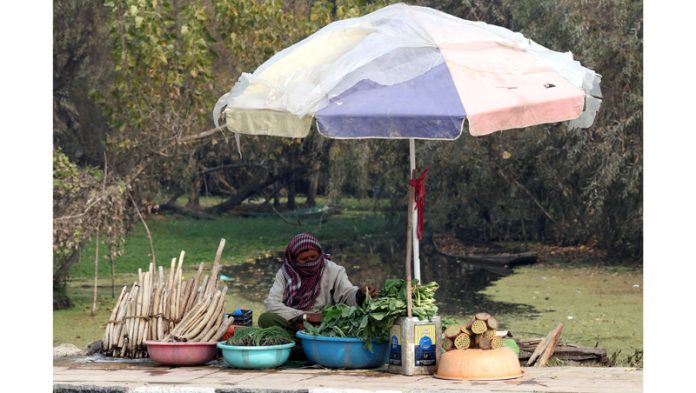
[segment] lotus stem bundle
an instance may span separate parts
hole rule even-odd
[[[139,358],[147,356],[147,350],[143,342],[148,340],[167,341],[213,342],[221,339],[235,319],[224,316],[227,287],[218,288],[221,255],[226,241],[221,239],[210,274],[204,276],[204,263],[200,263],[194,277],[187,280],[183,279],[183,267],[185,252],[181,251],[179,258],[172,258],[168,272],[162,265],[157,267],[151,262],[146,271],[138,270],[138,280],[129,288],[124,286],[107,322],[102,343],[102,352],[108,356],[119,357]]]
[[[455,348],[460,349],[470,349],[475,348],[487,350],[492,349],[496,349],[502,347],[504,342],[502,337],[498,337],[496,329],[499,327],[499,321],[487,312],[478,312],[472,316],[470,320],[465,324],[457,327],[450,326],[444,332],[445,339],[451,340]]]

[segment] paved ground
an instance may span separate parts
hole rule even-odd
[[[639,369],[621,368],[568,367],[524,368],[525,376],[514,380],[477,382],[443,380],[428,376],[408,376],[396,375],[377,370],[333,370],[310,368],[289,368],[277,370],[257,371],[232,369],[216,364],[200,367],[188,367],[174,368],[157,366],[149,362],[115,364],[106,362],[79,362],[63,360],[54,362],[53,373],[54,392],[109,392],[140,393],[170,392],[184,393],[267,392],[350,393],[373,392],[448,392],[458,391],[476,393],[485,392],[533,392],[634,393],[643,391],[643,371]]]

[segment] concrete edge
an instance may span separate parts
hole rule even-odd
[[[305,389],[274,389],[233,387],[227,388],[218,388],[199,386],[148,385],[144,385],[135,387],[113,386],[103,386],[84,384],[62,384],[53,384],[53,393],[325,393],[336,392],[339,390],[333,389],[320,389],[315,392]]]
[[[285,390],[279,389],[250,388],[249,388],[216,388],[214,393],[309,393],[312,391],[307,389],[289,389]]]
[[[54,384],[53,392],[56,393],[400,393],[400,390],[372,390],[349,388],[323,388],[301,389],[276,389],[254,388],[231,387],[227,388],[218,388],[198,386],[146,385],[128,388],[121,386],[102,386],[83,384],[76,385],[66,384]]]
[[[128,393],[128,388],[121,386],[102,386],[82,384],[78,385],[64,384],[53,384],[53,392],[56,393]]]

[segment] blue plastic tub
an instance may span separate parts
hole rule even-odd
[[[294,342],[286,344],[269,346],[233,346],[227,345],[223,342],[218,342],[217,347],[221,349],[225,362],[232,367],[236,368],[251,369],[260,369],[277,367],[285,363],[288,359],[290,354],[291,348],[296,345]]]
[[[363,340],[356,338],[342,338],[322,336],[315,336],[307,334],[302,331],[299,331],[295,334],[301,339],[303,350],[309,361],[331,368],[343,368],[347,369],[370,368],[380,367],[387,362],[388,350],[389,347],[388,342],[378,343],[373,340],[372,347],[372,352],[368,351]]]

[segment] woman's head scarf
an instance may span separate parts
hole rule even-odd
[[[301,310],[308,310],[314,303],[320,292],[321,279],[326,262],[328,258],[323,252],[320,244],[317,238],[310,234],[302,233],[292,238],[287,247],[285,253],[285,257],[282,269],[286,282],[283,303],[290,307]],[[297,263],[297,257],[302,251],[313,250],[318,251],[319,257],[316,261],[300,264]]]

